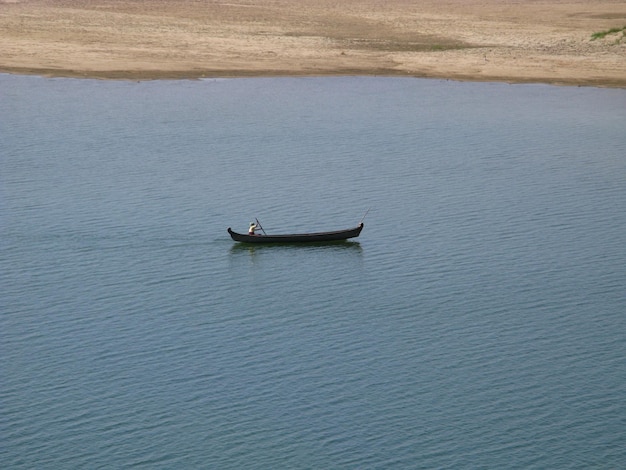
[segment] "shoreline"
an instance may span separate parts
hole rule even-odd
[[[340,6],[329,0],[254,0],[199,2],[192,0],[152,0],[139,4],[130,0],[87,1],[71,0],[0,0],[0,33],[4,43],[0,55],[0,73],[78,78],[139,80],[299,76],[399,76],[464,81],[549,84],[554,85],[626,88],[626,2],[611,0],[551,0],[543,2],[513,3],[501,0],[424,0],[417,5],[408,0],[390,0],[382,5],[378,0],[344,0]]]
[[[51,70],[37,69],[12,69],[0,68],[0,74],[23,76],[32,76],[46,78],[57,78],[110,81],[161,81],[227,79],[250,78],[311,78],[354,77],[374,77],[407,78],[475,83],[502,83],[514,85],[531,84],[541,84],[551,86],[559,86],[603,88],[626,89],[626,83],[622,80],[608,81],[604,79],[590,80],[561,79],[557,80],[510,77],[486,78],[469,75],[458,75],[452,76],[442,75],[410,74],[391,71],[372,71],[368,70],[351,72],[337,71],[325,73],[296,73],[292,71],[247,71],[209,72],[199,73],[195,71],[121,71],[85,72],[55,69]]]

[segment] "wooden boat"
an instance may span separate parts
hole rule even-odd
[[[361,223],[356,227],[343,230],[324,232],[296,234],[270,235],[263,235],[259,234],[251,235],[237,233],[228,228],[228,232],[233,240],[238,242],[253,243],[305,243],[326,242],[346,240],[352,238],[358,237],[365,224]]]

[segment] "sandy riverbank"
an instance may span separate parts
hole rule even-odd
[[[626,87],[626,3],[622,0],[415,0],[213,0],[0,0],[0,72],[82,77],[141,79],[292,75],[393,75],[491,81],[558,83],[556,84]],[[621,30],[593,40],[592,34],[613,29]]]

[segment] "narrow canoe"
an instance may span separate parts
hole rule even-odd
[[[270,235],[250,235],[237,233],[228,228],[228,232],[233,240],[238,242],[253,243],[301,243],[322,242],[339,241],[348,239],[358,237],[364,225],[361,222],[357,227],[343,230],[324,232],[296,234]]]

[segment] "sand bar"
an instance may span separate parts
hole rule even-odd
[[[263,76],[387,75],[488,81],[529,82],[626,88],[626,0],[207,0],[0,0],[0,72],[54,76],[124,79],[143,79]],[[594,33],[608,33],[601,37],[593,38]]]

